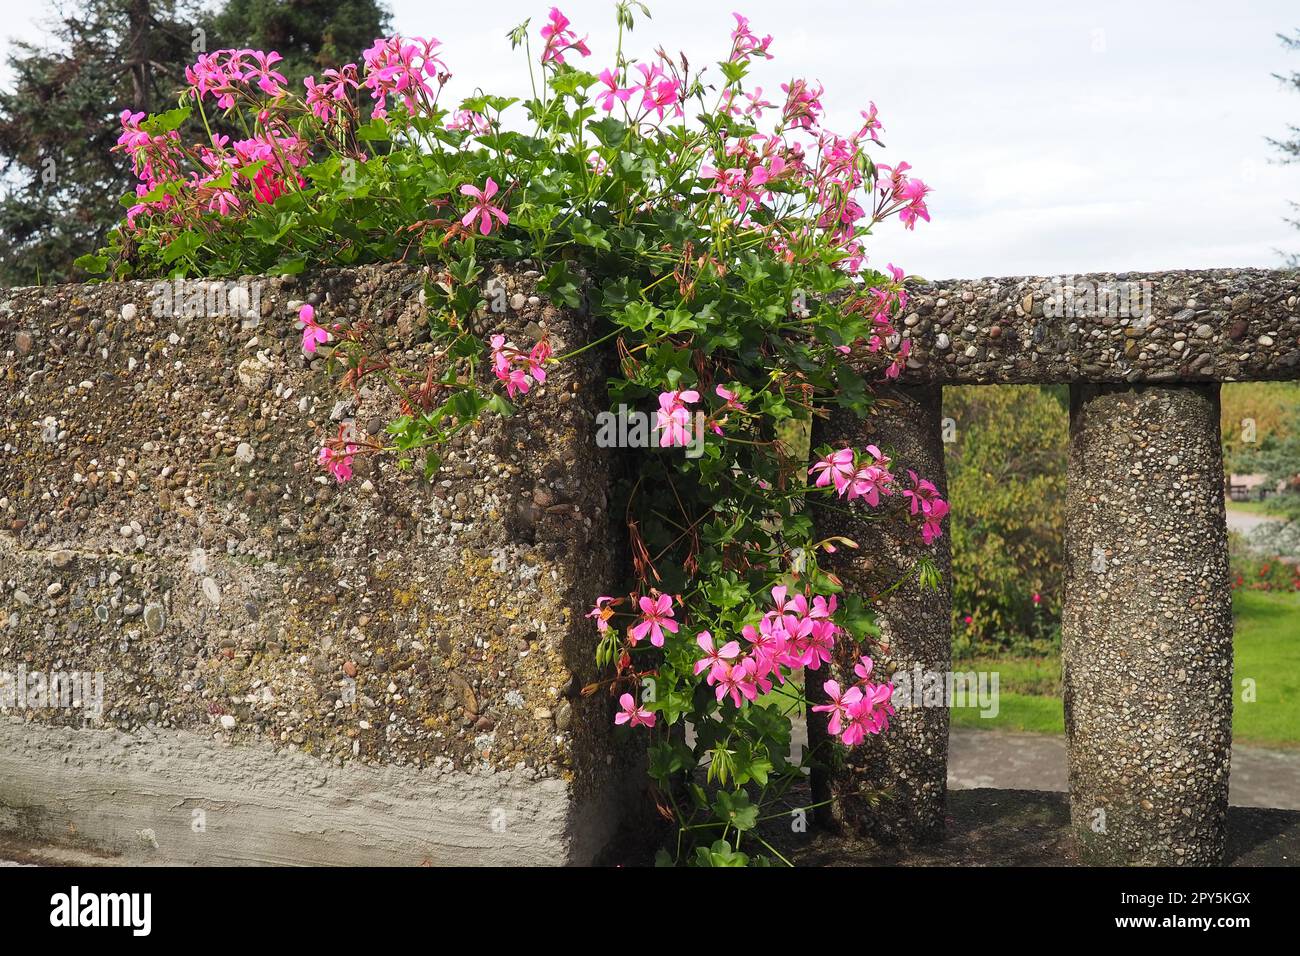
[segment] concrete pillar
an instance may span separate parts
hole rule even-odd
[[[822,822],[903,845],[940,837],[944,829],[949,718],[948,706],[900,707],[887,732],[864,742],[830,764],[813,769],[814,799],[833,801],[818,813]],[[842,534],[858,542],[862,547],[823,557],[823,564],[843,579],[846,592],[868,598],[889,588],[924,555],[934,558],[944,581],[939,590],[920,590],[914,575],[875,604],[887,654],[875,654],[875,673],[883,679],[916,668],[945,675],[951,668],[951,564],[948,533],[927,547],[916,528],[889,521],[866,521],[844,515],[843,509],[815,508],[819,535]],[[872,442],[892,456],[897,475],[909,467],[933,481],[946,499],[947,487],[941,431],[941,388],[937,387],[896,388],[882,393],[872,416],[863,421],[850,413],[837,413],[814,427],[813,446],[826,442],[837,448],[846,443],[858,449]],[[809,699],[824,699],[822,684],[833,677],[843,685],[855,681],[852,668],[859,655],[850,642],[841,640],[832,667],[806,673]],[[809,714],[809,739],[816,755],[835,753],[827,744],[824,714]]]
[[[1166,387],[1072,385],[1063,636],[1064,700],[1068,739],[1071,816],[1083,860],[1097,864],[1216,864],[1224,854],[1231,739],[1233,646],[1219,419],[1219,385]]]

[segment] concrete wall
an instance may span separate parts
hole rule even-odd
[[[268,281],[204,305],[222,314],[155,315],[160,290],[148,282],[5,290],[0,299],[0,672],[100,672],[104,712],[28,706],[0,711],[0,824],[34,837],[77,839],[147,862],[587,862],[613,835],[626,791],[643,786],[635,756],[616,749],[608,698],[577,693],[594,676],[592,628],[581,616],[618,575],[606,508],[610,462],[594,445],[594,417],[603,400],[601,360],[564,362],[509,421],[494,418],[457,438],[431,485],[383,460],[357,460],[356,479],[339,487],[314,464],[314,450],[346,420],[375,434],[397,411],[387,391],[368,380],[351,396],[302,351],[294,320],[300,301],[312,296],[321,322],[366,321],[388,341],[387,353],[409,368],[423,370],[430,351],[420,303],[425,275],[419,268],[389,265]],[[552,309],[535,294],[536,273],[500,274],[508,311],[482,317],[483,331],[504,331],[526,348],[545,330],[558,354],[586,340],[585,318]]]

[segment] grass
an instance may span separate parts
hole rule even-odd
[[[1239,742],[1271,746],[1300,746],[1300,593],[1239,591],[1234,595],[1235,633],[1234,739]],[[999,673],[999,711],[996,717],[983,718],[976,707],[953,708],[953,726],[1049,733],[1064,733],[1063,707],[1060,698],[1060,658],[982,657],[956,662],[955,670]]]
[[[1049,733],[1064,733],[1063,709],[1059,696],[1061,667],[1059,658],[1023,658],[999,656],[995,657],[980,657],[955,663],[954,671],[998,673],[998,714],[993,717],[983,717],[979,708],[971,706],[952,709],[953,726]]]
[[[1236,617],[1234,692],[1234,737],[1242,741],[1270,744],[1300,745],[1300,593],[1239,591],[1234,594],[1234,610]],[[1246,681],[1253,681],[1254,701],[1248,700],[1250,686]]]
[[[1252,500],[1248,501],[1235,501],[1227,498],[1225,502],[1227,510],[1272,517],[1281,517],[1272,510],[1274,503],[1270,498],[1263,501]]]

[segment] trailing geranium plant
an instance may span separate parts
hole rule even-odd
[[[319,461],[340,483],[350,478],[355,455],[388,452],[433,474],[440,443],[484,414],[508,414],[559,360],[544,339],[525,351],[498,332],[477,336],[468,318],[482,305],[482,262],[529,261],[545,273],[539,287],[559,306],[590,308],[598,328],[587,346],[615,347],[621,360],[609,387],[609,402],[653,410],[660,449],[643,452],[626,496],[633,566],[626,594],[593,596],[593,646],[608,679],[585,692],[608,692],[618,703],[611,732],[651,734],[650,766],[663,812],[678,823],[677,840],[660,861],[731,865],[780,857],[755,827],[804,770],[789,761],[791,715],[808,708],[800,673],[827,665],[837,641],[854,641],[855,683],[825,685],[830,701],[810,707],[842,746],[888,730],[892,687],[872,671],[870,596],[850,595],[818,563],[819,554],[858,545],[844,538],[817,540],[805,499],[822,494],[880,520],[912,522],[927,544],[939,535],[948,506],[925,477],[898,474],[886,448],[821,448],[811,469],[790,436],[835,405],[866,414],[872,378],[898,376],[910,345],[893,324],[907,300],[902,270],[868,268],[864,244],[874,225],[897,214],[908,228],[928,216],[925,185],[902,163],[878,166],[870,155],[882,130],[873,103],[846,135],[824,128],[821,86],[795,78],[767,91],[746,82],[773,44],[738,14],[722,61],[702,71],[660,50],[640,61],[625,57],[623,43],[642,4],[617,3],[618,45],[593,73],[582,66],[594,57],[562,12],[553,8],[536,37],[526,21],[508,36],[527,56],[534,95],[523,102],[481,93],[450,109],[439,102],[449,75],[438,40],[382,38],[353,63],[290,91],[272,52],[224,50],[204,55],[190,68],[178,108],[151,118],[124,112],[119,148],[131,156],[141,182],[109,247],[81,264],[114,275],[218,275],[296,272],[309,265],[412,259],[438,264],[441,280],[425,287],[436,364],[418,378],[392,368],[366,327],[334,323],[309,305],[299,314],[305,352],[326,354],[351,387],[372,374],[396,389],[406,410],[378,440],[345,427],[323,441]],[[700,415],[704,446],[695,458],[671,450],[689,444]],[[179,130],[197,118],[204,141],[187,145]],[[473,370],[489,362],[496,388],[485,388]]]

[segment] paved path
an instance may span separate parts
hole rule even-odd
[[[978,789],[985,788],[1065,792],[1069,789],[1064,735],[961,728],[952,728],[949,740],[948,786],[952,789]],[[1230,781],[1230,804],[1235,806],[1300,810],[1300,749],[1273,749],[1247,745],[1233,745]],[[806,728],[802,720],[796,720],[792,729],[792,753],[797,759],[806,745]]]
[[[1274,515],[1261,514],[1233,509],[1229,507],[1226,511],[1226,521],[1228,530],[1246,534],[1263,524],[1274,523],[1285,519]]]
[[[1065,739],[1061,735],[1021,733],[963,728],[955,728],[950,732],[948,786],[954,789],[988,788],[1063,791],[1068,790]],[[1233,745],[1230,783],[1230,803],[1235,806],[1300,810],[1300,750],[1277,750],[1245,745]]]

